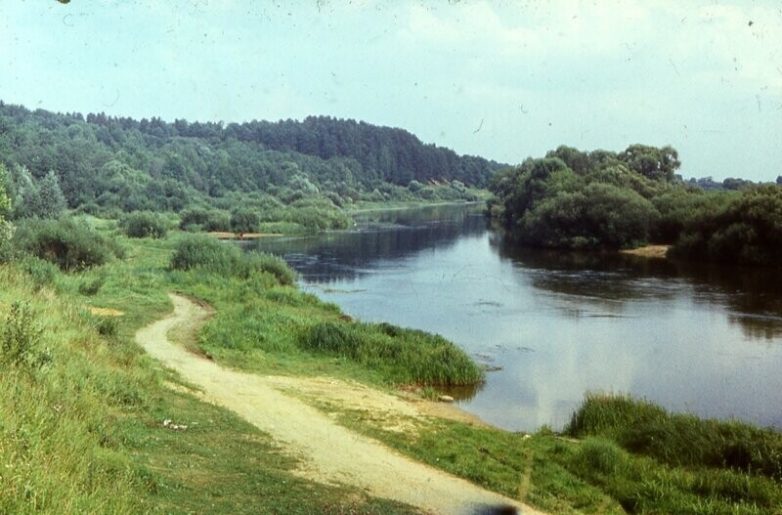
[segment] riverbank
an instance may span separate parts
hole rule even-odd
[[[381,212],[390,212],[417,209],[426,208],[432,208],[454,206],[476,206],[484,204],[488,198],[488,192],[484,190],[479,190],[484,192],[483,198],[473,201],[459,200],[461,201],[449,201],[429,202],[420,200],[412,201],[397,201],[377,203],[378,202],[358,202],[350,207],[345,211],[352,216],[368,213]]]
[[[299,348],[294,334],[306,323],[342,323],[340,310],[280,282],[267,268],[247,278],[205,269],[170,271],[171,254],[186,235],[174,232],[165,239],[129,240],[103,229],[125,247],[125,256],[79,273],[62,273],[35,259],[0,268],[5,287],[0,296],[0,314],[9,321],[12,299],[30,302],[33,325],[44,329],[42,339],[28,364],[43,363],[30,371],[13,364],[16,374],[3,373],[3,421],[18,421],[3,426],[3,458],[17,474],[4,476],[0,504],[5,511],[17,512],[34,504],[40,511],[129,512],[209,511],[215,513],[258,512],[259,506],[271,512],[340,513],[412,513],[416,508],[369,496],[355,485],[328,486],[297,473],[307,462],[284,451],[285,435],[259,431],[229,411],[202,402],[193,381],[159,366],[133,342],[133,334],[172,309],[166,292],[177,291],[212,303],[216,314],[201,330],[181,343],[210,362],[262,375],[273,388],[283,390],[344,427],[392,447],[406,455],[498,493],[553,512],[621,512],[628,499],[639,499],[636,511],[667,511],[701,505],[714,510],[752,507],[758,512],[772,512],[781,505],[762,480],[741,471],[686,469],[654,462],[611,444],[607,451],[623,474],[609,478],[613,465],[601,466],[602,444],[560,437],[544,429],[530,436],[408,411],[389,416],[383,404],[396,405],[395,385],[407,382],[389,379],[389,369],[375,368],[348,355],[317,352]],[[365,404],[350,396],[351,388],[365,395],[384,401]],[[634,478],[631,489],[616,491],[624,478]],[[726,489],[733,484],[750,485],[744,493]],[[711,477],[708,489],[695,482],[697,477]],[[658,480],[663,490],[643,490]],[[52,483],[53,476],[69,479]],[[92,314],[89,307],[105,310]]]
[[[283,233],[258,233],[254,232],[246,233],[242,233],[223,231],[213,231],[206,233],[211,236],[220,240],[237,240],[242,241],[257,240],[262,238],[283,236]]]

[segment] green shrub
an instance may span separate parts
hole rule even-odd
[[[53,285],[59,272],[58,267],[52,263],[34,256],[26,256],[19,260],[19,264],[22,270],[26,272],[37,290],[45,286]]]
[[[121,217],[119,221],[119,226],[128,237],[135,238],[142,238],[146,237],[159,238],[163,238],[167,235],[168,226],[167,222],[161,214],[148,211],[135,211]]]
[[[251,209],[243,208],[232,212],[230,216],[230,226],[233,231],[240,234],[247,233],[258,232],[261,220],[257,212]]]
[[[0,263],[6,262],[12,258],[13,252],[12,237],[14,233],[14,227],[11,223],[4,220],[0,212]]]
[[[293,285],[296,280],[296,273],[283,259],[267,253],[257,252],[249,252],[243,256],[244,265],[249,269],[249,272],[259,271],[268,273],[274,276],[281,285]]]
[[[118,323],[116,317],[110,316],[101,317],[96,324],[96,328],[99,334],[103,336],[109,337],[113,337],[117,335],[118,329]]]
[[[51,262],[57,265],[63,270],[69,271],[80,270],[104,264],[113,256],[121,257],[125,252],[116,242],[97,233],[84,223],[80,223],[72,219],[61,219],[59,220],[27,220],[19,224],[14,239],[15,245],[20,249],[40,258]]]
[[[198,208],[192,208],[183,211],[180,216],[180,229],[190,231],[228,231],[231,229],[230,224],[230,215],[226,211]]]
[[[87,279],[80,283],[78,289],[79,293],[86,296],[93,296],[97,294],[105,282],[105,275],[99,275],[91,280]]]
[[[199,268],[226,275],[234,275],[241,258],[241,250],[236,246],[228,243],[224,243],[212,237],[205,235],[189,235],[178,242],[173,253],[170,264],[171,268],[175,270],[188,270]]]
[[[12,304],[4,321],[0,335],[0,361],[7,365],[28,365],[39,366],[47,360],[47,353],[41,351],[40,346],[42,330],[37,324],[31,307],[25,303],[17,301]]]
[[[291,285],[295,282],[296,274],[282,259],[272,255],[258,252],[243,253],[239,247],[231,243],[220,241],[206,235],[189,235],[178,242],[171,259],[170,267],[175,270],[183,270],[200,269],[226,276],[246,278],[258,273],[265,273],[273,276],[280,285]]]

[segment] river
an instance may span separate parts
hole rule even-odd
[[[259,242],[260,249],[283,256],[299,273],[301,288],[340,306],[348,314],[364,321],[384,321],[438,333],[454,341],[490,370],[484,385],[476,390],[455,392],[460,407],[495,425],[510,430],[533,431],[544,425],[560,430],[588,392],[622,393],[650,400],[676,412],[690,412],[704,417],[733,418],[782,429],[782,274],[771,270],[730,268],[678,263],[612,254],[580,254],[512,248],[493,232],[478,209],[462,206],[439,207],[360,215],[353,230],[310,237],[267,239]]]

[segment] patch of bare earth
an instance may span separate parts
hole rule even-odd
[[[670,245],[649,245],[632,249],[621,250],[620,252],[624,254],[648,258],[665,259],[667,255]]]
[[[89,309],[90,313],[94,315],[101,316],[116,317],[123,316],[125,312],[111,308],[106,308],[90,306]]]
[[[173,314],[138,331],[136,341],[154,357],[179,372],[183,379],[201,390],[196,395],[207,401],[230,409],[273,437],[284,450],[300,459],[298,474],[316,482],[351,485],[362,489],[373,496],[391,499],[419,507],[426,512],[449,514],[472,513],[477,505],[513,505],[523,513],[541,513],[528,506],[406,457],[372,439],[351,431],[337,424],[331,417],[301,400],[311,397],[336,403],[347,409],[361,409],[376,413],[388,420],[414,420],[427,414],[426,402],[412,403],[396,396],[356,383],[329,378],[300,378],[249,374],[228,369],[172,343],[167,336],[171,331],[179,340],[184,332],[192,334],[209,315],[206,309],[181,296],[170,295],[175,308]]]

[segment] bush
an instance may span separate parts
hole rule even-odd
[[[52,263],[34,256],[27,256],[19,261],[20,268],[27,273],[36,289],[54,284],[56,278],[59,271],[58,267]]]
[[[30,220],[20,223],[15,234],[14,241],[18,248],[44,260],[50,261],[66,271],[82,270],[90,267],[102,265],[113,256],[121,257],[124,253],[122,248],[115,242],[97,233],[83,223],[79,223],[72,219],[61,219],[59,220]]]
[[[258,232],[261,220],[257,212],[250,209],[240,209],[232,213],[230,217],[230,226],[233,231],[240,234],[247,233]]]
[[[119,221],[119,226],[128,237],[137,238],[151,237],[154,238],[165,238],[168,228],[167,223],[164,217],[158,213],[146,211],[136,211],[123,216]]]
[[[284,285],[292,285],[295,281],[296,276],[294,271],[280,258],[264,253],[255,252],[243,253],[237,245],[217,240],[207,235],[189,235],[181,240],[176,246],[170,262],[170,267],[175,270],[184,270],[199,269],[226,276],[231,276],[247,278],[257,273],[265,273],[274,277],[277,283]]]
[[[106,317],[101,317],[96,324],[96,328],[99,334],[106,337],[113,337],[117,335],[119,325],[116,318],[112,316],[108,316]]]
[[[241,258],[241,250],[236,246],[221,242],[212,237],[205,235],[191,235],[182,239],[176,246],[170,262],[171,268],[175,270],[188,270],[200,268],[213,272],[228,275],[233,275]]]
[[[268,273],[274,276],[279,284],[284,285],[293,285],[296,280],[296,273],[283,259],[267,253],[257,252],[249,252],[244,257],[247,267],[252,271],[259,271]]]
[[[0,362],[7,365],[24,365],[41,366],[47,359],[47,354],[39,350],[42,331],[36,324],[32,310],[28,304],[17,301],[12,304],[10,311],[6,317],[0,335]]]
[[[13,246],[11,243],[14,232],[14,227],[11,223],[4,220],[0,214],[0,263],[5,262],[11,259],[13,255]]]
[[[180,229],[190,231],[228,231],[231,229],[230,222],[230,216],[226,211],[197,208],[191,208],[182,212],[179,225]]]

